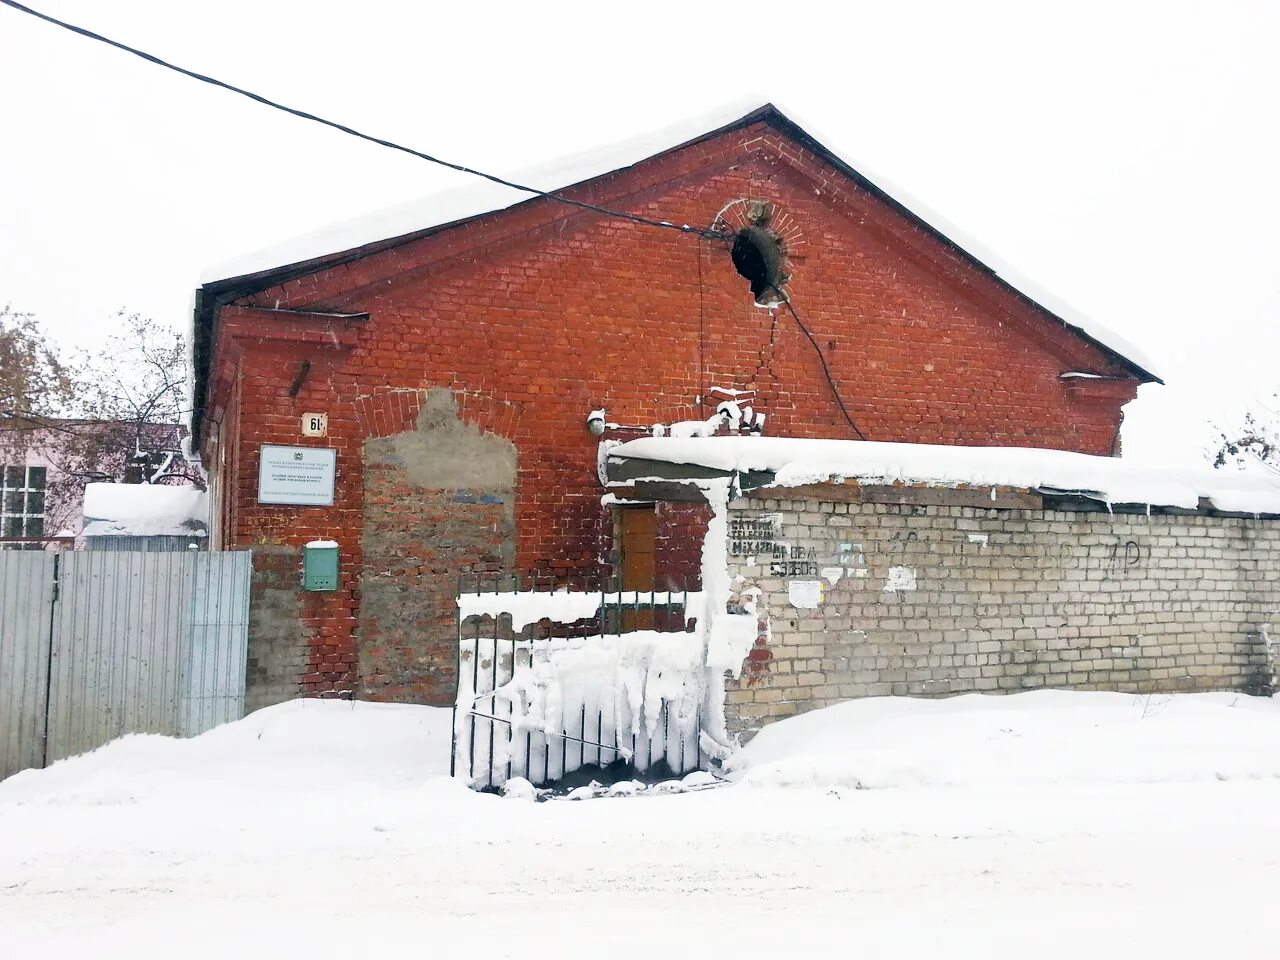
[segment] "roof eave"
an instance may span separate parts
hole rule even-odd
[[[1014,294],[1017,298],[1058,321],[1074,333],[1129,370],[1142,382],[1164,384],[1162,379],[1108,345],[1100,341],[1083,329],[1069,322],[1007,281],[994,269],[872,182],[771,104],[766,108],[792,138],[803,144],[825,161],[852,179],[868,192],[989,275],[1005,289]]]

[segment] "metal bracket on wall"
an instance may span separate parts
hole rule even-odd
[[[288,395],[292,398],[296,397],[304,383],[311,369],[311,360],[304,360],[301,365],[297,374],[290,387]]]

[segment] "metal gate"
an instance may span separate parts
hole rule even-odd
[[[106,552],[60,553],[0,551],[0,777],[93,749],[123,734],[147,732],[188,737],[242,716],[251,567],[250,552],[176,553]]]
[[[61,558],[57,553],[8,551],[0,550],[0,779],[24,768],[43,766],[48,697],[50,640],[56,566]]]
[[[458,585],[458,690],[454,713],[453,772],[478,789],[493,789],[518,776],[538,785],[643,775],[661,778],[681,775],[701,767],[702,663],[701,633],[688,632],[703,595],[684,586],[675,590],[625,591],[579,585],[558,587],[552,579],[490,577]],[[687,675],[646,699],[609,667],[607,653],[637,642],[668,650],[681,644],[697,655]],[[554,658],[567,652],[602,655],[606,668],[595,672],[567,669],[553,709],[543,710],[539,723],[522,714],[516,703],[524,701],[535,674]]]

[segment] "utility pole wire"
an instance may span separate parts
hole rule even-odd
[[[1,4],[92,40],[100,42],[187,77],[226,90],[301,119],[312,121],[357,138],[460,172],[476,176],[497,184],[610,217],[645,225],[669,229],[711,240],[725,240],[726,236],[716,230],[652,219],[622,211],[617,211],[522,184],[460,164],[448,161],[409,147],[359,131],[346,125],[272,100],[264,96],[226,82],[171,63],[159,57],[77,25],[56,18],[13,0],[0,0]]]
[[[717,230],[651,219],[632,213],[617,211],[522,184],[460,164],[448,161],[403,145],[359,131],[351,127],[275,101],[251,91],[163,60],[159,57],[77,25],[56,18],[13,0],[0,0],[1,4],[92,40],[103,43],[156,65],[201,82],[223,89],[298,118],[314,122],[354,137],[460,172],[476,176],[494,183],[598,214],[639,224],[673,230],[710,240],[720,241],[730,239],[729,235]],[[847,409],[832,376],[821,347],[801,319],[788,298],[783,302],[818,356],[824,375],[843,417],[859,439],[867,439]],[[699,271],[701,267],[701,251],[699,251]]]

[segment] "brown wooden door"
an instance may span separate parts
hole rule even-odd
[[[621,509],[619,520],[619,534],[621,570],[621,589],[625,591],[653,591],[656,575],[656,510],[652,505],[644,507],[630,507]],[[634,609],[624,604],[622,618],[622,630],[654,629],[654,617],[652,609]]]

